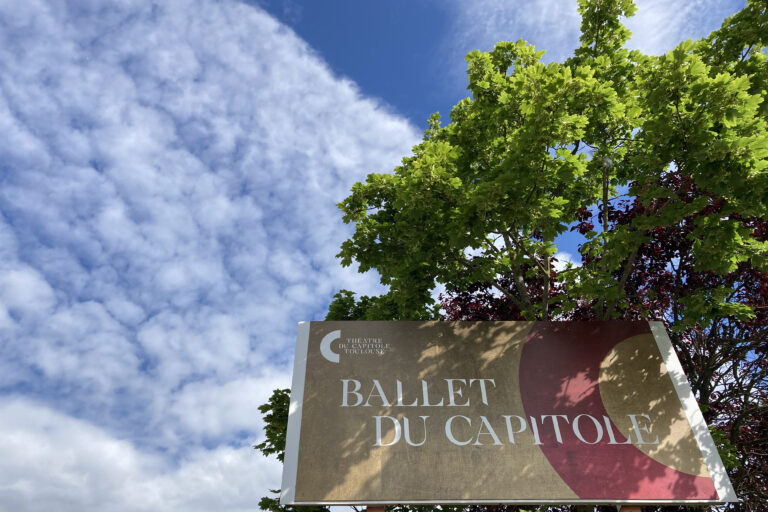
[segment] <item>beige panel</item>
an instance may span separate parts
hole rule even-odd
[[[410,323],[406,322],[326,322],[311,324],[296,490],[296,501],[382,501],[396,499],[401,502],[440,498],[447,500],[492,500],[512,496],[522,499],[547,496],[551,499],[578,499],[554,471],[528,431],[518,435],[515,444],[509,443],[503,414],[524,416],[518,380],[521,349],[532,324],[523,322]],[[408,404],[420,396],[418,407],[384,406],[378,398],[372,398],[370,407],[342,407],[341,379],[355,379],[362,382],[363,395],[368,395],[374,378],[379,380],[388,399],[396,401],[396,379],[403,383],[403,403]],[[425,427],[428,446],[408,446],[403,440],[390,447],[375,447],[375,415],[409,419],[414,444],[425,437],[421,416],[428,416]],[[463,397],[469,399],[470,406],[427,407],[423,405],[421,378],[427,381],[430,402],[449,401],[447,384],[442,378],[467,379],[494,378],[496,386],[487,385],[487,405],[483,404],[479,383],[462,388]],[[470,429],[461,417],[456,420],[454,434],[459,441],[477,438],[481,415],[486,417],[503,445],[494,447],[492,436],[487,433],[479,437],[480,445],[456,446],[446,439],[444,428],[447,418],[460,414],[472,420]],[[380,338],[387,348],[383,354],[346,354],[338,347],[353,338]],[[319,344],[322,336],[336,329],[341,329],[342,339],[332,345],[335,352],[340,352],[339,364],[329,363],[320,355]],[[388,422],[383,441],[392,440],[393,429]],[[468,466],[482,469],[468,475]]]
[[[654,440],[658,436],[659,444],[636,444],[637,448],[661,463],[682,472],[695,475],[709,477],[709,472],[665,366],[651,334],[645,334],[626,339],[614,347],[602,362],[599,381],[601,397],[607,411],[624,437],[631,435],[631,425],[626,419],[628,414],[647,413],[651,418],[651,425],[647,436],[648,440]]]

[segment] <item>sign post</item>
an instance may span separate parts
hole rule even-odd
[[[300,324],[293,379],[281,500],[282,505],[322,505],[367,504],[370,512],[386,504],[445,505],[474,504],[620,504],[625,512],[640,504],[714,504],[737,500],[704,420],[661,322],[316,322]]]

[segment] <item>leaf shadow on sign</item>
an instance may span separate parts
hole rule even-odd
[[[518,374],[519,358],[530,323],[496,322],[427,323],[397,324],[382,322],[355,322],[354,329],[376,333],[385,339],[398,339],[397,345],[380,365],[351,365],[345,369],[343,355],[336,376],[324,375],[335,388],[324,388],[321,380],[306,385],[305,403],[321,399],[325,393],[338,394],[339,375],[361,381],[361,394],[368,405],[343,408],[336,403],[333,411],[338,417],[328,421],[328,425],[314,425],[315,437],[327,438],[326,450],[319,450],[313,459],[331,465],[335,471],[323,471],[322,466],[306,474],[306,481],[312,480],[312,494],[328,501],[377,501],[404,502],[422,500],[479,500],[530,499],[554,492],[556,496],[568,499],[576,497],[550,467],[529,430],[510,436],[503,415],[525,417],[519,393]],[[381,442],[376,446],[375,416],[389,417],[381,420]],[[326,327],[349,332],[354,326],[335,323]],[[385,396],[383,401],[371,383],[377,379]],[[450,433],[455,443],[446,434],[446,423],[452,418]],[[395,420],[402,432],[395,443]],[[312,418],[321,418],[320,411],[316,411]],[[338,454],[330,446],[341,447]]]
[[[529,337],[521,361],[521,390],[527,413],[532,416],[559,415],[568,420],[568,426],[561,429],[562,443],[557,440],[553,427],[542,430],[542,450],[552,466],[566,483],[583,499],[606,500],[616,499],[659,500],[713,499],[717,497],[713,484],[674,387],[646,322],[586,322],[571,324],[537,323]]]
[[[311,422],[314,441],[307,444],[315,453],[299,455],[314,462],[303,470],[304,490],[297,486],[297,500],[407,503],[420,500],[523,501],[530,503],[552,500],[683,499],[715,497],[710,478],[690,473],[701,468],[699,447],[681,432],[678,401],[646,323],[615,323],[607,335],[597,323],[585,322],[577,328],[556,323],[512,322],[326,322],[328,330],[339,328],[353,337],[373,334],[392,342],[393,350],[380,357],[342,357],[339,365],[325,365],[327,371],[306,382],[305,403],[323,403],[324,396],[336,396],[335,402],[315,410],[307,406],[304,421]],[[341,378],[360,381],[359,405],[340,407]],[[627,414],[634,414],[644,442],[659,438],[659,444],[619,444],[637,435]],[[597,441],[597,428],[586,415],[577,420],[579,436],[573,431],[574,418],[588,414],[599,422],[603,437]],[[569,421],[561,420],[559,441],[551,415],[562,415]],[[666,420],[675,424],[667,430],[660,427]],[[359,400],[356,394],[347,395],[350,404]],[[536,420],[538,431],[534,436],[532,421]]]
[[[505,500],[514,499],[523,500],[545,495],[572,497],[572,493],[556,477],[533,442],[533,437],[529,430],[514,434],[510,437],[504,416],[525,417],[519,392],[519,362],[526,336],[532,324],[527,322],[444,322],[435,326],[425,325],[422,330],[434,329],[437,333],[429,347],[422,351],[419,359],[420,379],[437,382],[445,378],[480,379],[494,378],[493,384],[486,382],[486,401],[482,400],[482,393],[478,396],[478,381],[468,386],[469,407],[448,406],[441,410],[436,422],[444,432],[437,432],[439,450],[429,455],[432,460],[416,469],[419,481],[439,480],[438,484],[432,484],[433,493],[457,499]],[[451,423],[451,432],[457,441],[465,444],[458,446],[448,440],[445,431],[445,423],[451,418],[459,415],[470,419],[459,418]],[[519,429],[510,417],[513,432]]]

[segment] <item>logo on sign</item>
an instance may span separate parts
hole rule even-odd
[[[339,363],[339,354],[334,352],[331,347],[331,343],[341,337],[340,330],[336,330],[329,333],[324,336],[321,342],[320,349],[322,354],[324,358],[331,362],[335,363]]]
[[[336,330],[330,332],[323,337],[321,341],[320,348],[321,353],[326,360],[333,363],[339,363],[339,353],[352,356],[381,355],[391,350],[390,344],[384,342],[383,338],[379,337],[353,337],[345,338],[337,346],[340,352],[335,352],[331,346],[334,341],[341,339],[341,330]]]

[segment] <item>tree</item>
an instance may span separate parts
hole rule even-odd
[[[625,307],[619,311],[621,318],[661,320],[665,322],[674,346],[707,421],[713,428],[713,436],[739,496],[745,500],[743,510],[759,510],[768,499],[766,447],[768,443],[768,367],[768,274],[744,263],[727,275],[695,271],[692,265],[691,251],[693,243],[687,235],[696,219],[695,215],[670,228],[653,230],[651,241],[641,246],[627,281],[627,289],[632,290]],[[503,296],[494,295],[489,283],[479,283],[470,289],[441,297],[446,320],[503,320],[518,313],[513,303]],[[723,289],[730,290],[728,299],[753,310],[754,316],[746,320],[731,317],[714,317],[710,322],[698,322],[686,327],[681,321],[686,318],[686,300],[692,291],[717,293]],[[640,202],[625,200],[613,210],[609,225],[627,223],[642,212]],[[592,303],[583,301],[564,318],[571,320],[594,320],[597,315]],[[768,220],[752,219],[751,223],[759,240],[768,240]],[[678,196],[683,200],[691,200],[697,195],[690,185],[684,186],[678,180]],[[588,231],[594,219],[586,215],[584,220],[573,228]],[[704,210],[718,209],[720,205],[714,204]],[[567,294],[562,287],[558,294]]]
[[[543,64],[542,53],[523,41],[498,43],[491,52],[472,52],[467,56],[470,97],[456,104],[446,127],[433,115],[423,140],[393,173],[371,174],[340,204],[344,221],[356,225],[353,237],[343,243],[339,256],[345,266],[357,262],[362,272],[375,268],[390,291],[384,297],[355,300],[351,292],[341,292],[331,306],[331,315],[346,314],[345,318],[388,319],[422,319],[433,311],[432,291],[438,282],[447,288],[442,304],[447,319],[589,319],[636,318],[664,320],[708,420],[718,428],[715,435],[724,459],[732,463],[731,476],[744,503],[734,508],[755,511],[766,499],[766,303],[768,296],[768,150],[766,90],[768,86],[768,5],[754,0],[702,42],[685,41],[663,56],[650,56],[623,48],[630,33],[619,21],[636,10],[632,0],[579,1],[582,44],[567,61]],[[562,268],[555,261],[558,239],[571,230],[583,237],[580,264]]]

